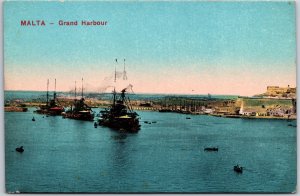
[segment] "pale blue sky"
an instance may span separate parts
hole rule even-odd
[[[69,90],[75,81],[84,76],[92,91],[100,86],[104,78],[114,70],[114,58],[127,59],[129,77],[137,92],[176,93],[190,93],[192,88],[194,93],[231,94],[240,94],[249,95],[263,92],[267,85],[296,85],[296,71],[295,10],[293,2],[63,2],[6,2],[4,6],[4,37],[5,89],[19,89],[38,90],[44,89],[46,78],[61,80],[60,90]],[[107,20],[109,25],[100,27],[72,26],[60,26],[56,23],[60,20],[70,21],[77,20]],[[25,27],[20,25],[20,20],[40,20],[46,21],[46,27]],[[49,21],[56,24],[49,26]]]

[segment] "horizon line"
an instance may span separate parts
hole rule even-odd
[[[198,94],[182,93],[161,93],[145,92],[136,92],[132,93],[128,93],[131,94],[148,94],[165,95],[207,95],[209,94],[213,96],[225,96],[223,95],[232,96],[241,96],[243,95],[231,94],[218,94],[208,93]],[[4,93],[6,91],[14,91],[31,92],[47,92],[47,91],[47,90],[43,91],[39,90],[10,90],[4,89]],[[100,92],[92,91],[88,91],[83,94],[92,93],[105,94],[109,94],[112,92]],[[58,92],[66,93],[70,93],[73,91],[55,91]],[[50,91],[48,91],[48,92],[55,92],[52,90]]]

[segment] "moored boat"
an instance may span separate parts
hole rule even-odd
[[[62,113],[62,115],[63,117],[77,120],[92,121],[93,121],[94,117],[94,114],[91,109],[88,105],[84,103],[84,98],[82,98],[79,100],[75,99],[74,102],[74,104],[69,111],[68,109],[67,111]]]
[[[237,165],[233,167],[235,168],[233,168],[235,172],[239,173],[243,173],[243,167],[242,167],[237,164]]]
[[[127,87],[122,90],[121,89],[121,93],[117,94],[114,86],[113,95],[113,102],[111,106],[107,109],[100,111],[100,118],[98,121],[99,125],[109,127],[113,129],[125,132],[132,133],[137,133],[140,129],[139,119],[137,113],[133,111],[129,98],[124,94],[128,91],[127,90],[132,88],[132,85],[128,85]],[[115,80],[114,80],[116,83],[116,69],[115,72]],[[124,73],[125,71],[125,64],[124,65]],[[117,58],[116,61],[117,63]],[[124,62],[125,63],[125,59]]]
[[[48,89],[49,85],[49,80],[48,78],[47,85],[46,103],[45,105],[40,105],[39,107],[35,112],[39,114],[54,115],[60,115],[65,111],[63,107],[59,105],[57,100],[56,93],[56,78],[55,81],[55,89],[53,95],[53,100],[52,98],[49,103],[49,95]]]
[[[113,93],[114,97],[113,99],[113,103],[107,111],[107,109],[102,111],[100,111],[100,114],[99,125],[104,126],[105,126],[118,130],[127,132],[134,133],[138,132],[140,130],[140,126],[139,122],[138,115],[137,113],[133,111],[130,105],[129,99],[126,99],[125,92],[126,92],[126,88],[121,91],[120,97],[117,99],[116,91],[114,89]]]
[[[83,85],[82,86],[82,92],[81,99],[76,99],[76,81],[75,84],[75,97],[74,102],[70,109],[65,112],[61,113],[64,118],[68,118],[77,120],[92,121],[94,120],[94,113],[91,108],[91,107],[87,105],[84,101],[85,100],[83,97]],[[83,79],[82,78],[82,83],[83,83]]]

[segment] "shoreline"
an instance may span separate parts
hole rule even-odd
[[[240,97],[235,99],[221,98],[217,99],[185,97],[168,96],[166,97],[158,97],[154,99],[150,99],[146,97],[138,99],[131,100],[130,103],[132,109],[138,111],[153,111],[169,113],[175,113],[193,115],[208,115],[216,117],[229,118],[260,119],[296,120],[297,119],[295,106],[292,100],[253,98],[248,98]],[[26,107],[38,107],[47,105],[44,99],[32,99],[25,101],[19,99],[5,103],[4,112],[26,112]],[[92,108],[108,108],[112,104],[110,99],[100,99],[96,97],[90,97],[84,99],[85,104]],[[57,104],[67,109],[74,104],[74,97],[65,97],[64,96],[56,98]]]
[[[238,115],[226,115],[212,114],[208,114],[211,116],[226,118],[235,118],[252,119],[266,119],[283,120],[297,120],[297,116],[296,115],[294,116],[286,117],[270,116],[254,116]]]
[[[258,119],[277,120],[297,120],[297,116],[295,115],[279,117],[280,116],[256,116],[236,115],[232,115],[216,114],[212,113],[212,114],[203,113],[195,112],[190,112],[188,113],[176,111],[175,111],[164,112],[166,113],[175,113],[189,115],[206,115],[214,117],[228,118],[232,118],[251,119]],[[27,109],[28,107],[35,108],[40,106],[43,104],[35,103],[24,103],[24,105],[22,106],[10,106],[4,107],[4,111],[7,112],[26,112],[29,110]],[[133,110],[140,111],[159,112],[160,109],[156,107],[141,107],[135,106],[134,105]],[[110,106],[108,105],[102,105],[100,106],[95,106],[90,108],[107,108]]]

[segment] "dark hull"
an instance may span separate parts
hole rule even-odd
[[[134,118],[112,118],[110,119],[103,119],[99,120],[99,125],[109,127],[116,130],[121,131],[132,133],[137,133],[140,129],[140,127],[138,119]]]

